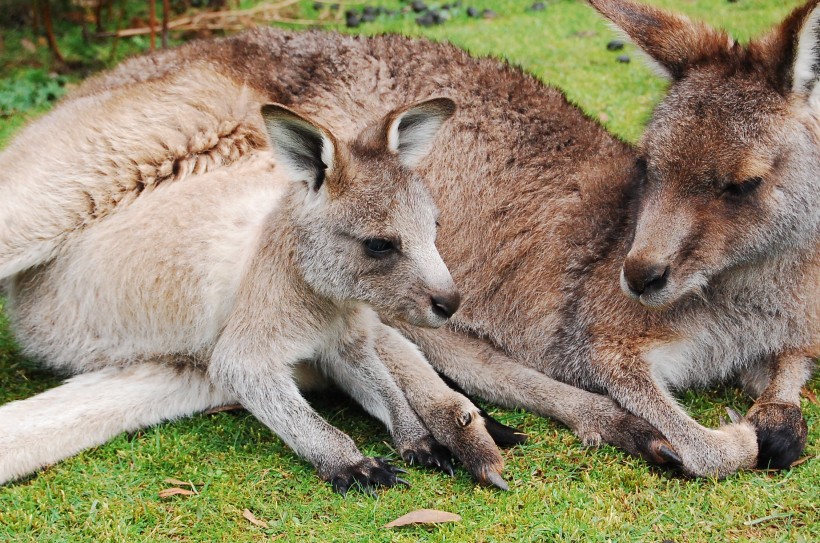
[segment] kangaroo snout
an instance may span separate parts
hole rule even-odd
[[[621,287],[625,294],[633,298],[639,298],[649,296],[663,290],[666,286],[670,270],[669,265],[664,262],[657,262],[643,258],[633,258],[627,257],[621,270]],[[642,298],[640,303],[645,303]]]
[[[453,316],[460,306],[461,300],[460,293],[456,290],[434,293],[431,297],[432,311],[438,316],[444,319],[448,319]]]
[[[622,270],[623,283],[626,287],[626,294],[636,297],[653,294],[664,289],[666,285],[670,270],[670,266],[665,263],[659,263],[650,261],[643,259],[635,259],[627,258],[624,263]]]

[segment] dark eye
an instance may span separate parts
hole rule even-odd
[[[374,239],[368,239],[364,241],[365,251],[367,255],[373,258],[383,258],[395,251],[395,247],[392,241],[384,239],[372,238]]]
[[[763,180],[759,177],[751,178],[740,183],[729,183],[724,189],[724,193],[733,197],[742,197],[752,193],[762,184]]]

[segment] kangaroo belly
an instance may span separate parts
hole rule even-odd
[[[57,257],[43,266],[23,272],[12,279],[9,291],[9,308],[15,334],[26,352],[50,365],[75,372],[155,357],[179,355],[205,357],[230,311],[247,262],[255,248],[263,221],[277,206],[286,186],[268,158],[260,156],[214,172],[162,187],[119,212],[90,227],[66,243]]]

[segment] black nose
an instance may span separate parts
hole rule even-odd
[[[627,260],[624,265],[623,271],[626,282],[631,291],[636,295],[649,294],[660,291],[665,287],[669,273],[669,266],[662,264],[653,264],[640,261],[641,260],[633,261]]]
[[[460,305],[460,295],[456,290],[455,292],[444,294],[438,294],[431,296],[432,307],[435,314],[443,318],[448,319],[456,312]]]

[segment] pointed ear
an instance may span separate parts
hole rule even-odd
[[[435,137],[442,124],[453,115],[456,110],[456,105],[452,100],[445,98],[437,98],[415,104],[407,108],[388,115],[386,126],[386,138],[388,150],[396,154],[404,165],[410,168],[415,167],[429,152],[432,148]]]
[[[713,29],[701,23],[696,23],[683,16],[627,0],[589,0],[591,5],[616,26],[649,57],[650,63],[661,75],[674,80],[681,79],[690,66],[728,52],[734,46],[734,42],[727,34]]]
[[[817,84],[820,79],[820,3],[812,2],[795,11],[784,23],[782,30],[792,33],[791,39],[796,45],[792,67],[792,75],[791,88],[793,92],[804,95],[812,102],[816,102],[820,96],[820,90]]]
[[[271,147],[280,164],[287,172],[290,178],[295,181],[305,181],[311,189],[317,192],[324,182],[326,175],[333,171],[337,147],[335,139],[329,132],[287,108],[277,104],[267,104],[262,107],[261,111]]]

